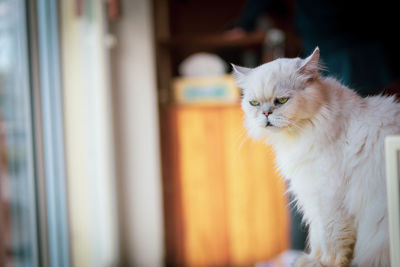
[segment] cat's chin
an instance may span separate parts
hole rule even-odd
[[[281,131],[285,129],[285,127],[282,127],[274,125],[269,125],[265,127],[266,131],[271,132],[277,132]]]
[[[263,126],[261,126],[261,128],[268,132],[276,132],[284,130],[284,129],[288,127],[280,125],[273,124],[269,122],[267,125]]]
[[[273,125],[271,126],[266,126],[265,128],[266,136],[278,136],[287,135],[285,134],[291,131],[288,131],[288,127],[284,126],[277,126]]]
[[[270,134],[282,132],[280,131],[284,130],[284,127],[280,127],[272,125],[267,125],[269,126],[261,126],[250,129],[248,129],[248,135],[253,138],[257,140],[262,140],[268,137]]]
[[[254,139],[258,140],[262,140],[266,138],[270,135],[273,134],[278,133],[285,130],[288,127],[284,126],[276,125],[272,123],[266,124],[254,123],[254,121],[250,120],[245,120],[245,125],[247,129],[248,135]]]
[[[268,131],[266,127],[258,127],[254,128],[251,128],[247,130],[248,132],[248,136],[249,136],[256,140],[260,140],[264,139],[268,136],[269,130]]]

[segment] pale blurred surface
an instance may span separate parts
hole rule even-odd
[[[76,16],[75,1],[61,1],[60,11],[61,19],[61,31],[63,91],[64,117],[66,156],[66,169],[68,176],[68,196],[72,262],[73,266],[109,266],[118,262],[118,240],[113,147],[111,102],[108,81],[108,73],[109,69],[104,37],[105,32],[104,25],[103,5],[96,1],[80,16]]]
[[[154,39],[151,2],[146,0],[125,0],[121,2],[123,8],[124,16],[110,25],[110,31],[118,40],[117,46],[111,51],[111,82],[114,116],[116,160],[119,206],[121,256],[123,265],[156,267],[164,265],[164,240],[163,204],[159,139],[158,103],[155,52],[153,48]]]

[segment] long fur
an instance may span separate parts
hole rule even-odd
[[[310,227],[309,240],[310,254],[302,257],[296,262],[295,266],[389,266],[389,243],[384,162],[384,136],[400,133],[400,106],[393,97],[378,96],[362,98],[334,79],[321,77],[318,73],[319,52],[318,47],[308,59],[279,59],[244,72],[239,67],[234,70],[238,86],[243,89],[242,107],[245,113],[245,125],[250,136],[259,139],[265,138],[275,148],[277,165],[283,177],[289,181],[289,190],[295,194],[299,209],[304,213],[304,220]],[[289,97],[288,102],[278,105],[275,98]],[[260,102],[260,106],[252,106],[248,101],[255,100]],[[264,111],[272,111],[268,118]],[[268,122],[273,125],[267,127]]]

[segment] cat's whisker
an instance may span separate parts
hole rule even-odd
[[[244,143],[250,138],[247,133],[247,129],[243,128],[242,128],[239,133],[235,139],[235,140],[232,145],[232,151],[235,151],[238,155]]]
[[[297,129],[302,130],[304,129],[301,127],[296,123],[288,119],[286,119],[286,120],[290,125],[295,126]]]
[[[303,128],[297,125],[296,123],[292,122],[289,121],[288,123],[292,126],[293,126],[300,131],[303,131]]]
[[[240,132],[236,138],[233,144],[234,147],[235,145],[235,147],[241,142],[243,138],[247,133],[246,129],[244,128],[242,128]]]
[[[299,125],[292,121],[288,119],[279,117],[277,118],[276,119],[276,120],[282,122],[287,123],[291,126],[293,126],[299,130],[302,131],[303,129],[303,128],[299,126]]]
[[[247,129],[243,128],[239,131],[238,131],[239,133],[235,139],[232,145],[231,150],[234,154],[234,159],[236,160],[238,157],[242,147],[245,142],[250,138],[247,133]]]
[[[249,138],[248,134],[247,136],[246,134],[243,139],[242,137],[242,142],[240,144],[238,148],[238,151],[237,151],[239,154],[244,144]]]

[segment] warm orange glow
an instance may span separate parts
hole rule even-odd
[[[272,150],[263,144],[248,139],[242,143],[247,137],[243,129],[242,112],[239,106],[221,107],[172,107],[164,114],[176,122],[173,139],[179,141],[174,153],[178,158],[175,162],[175,166],[168,167],[178,169],[172,172],[181,177],[171,179],[180,182],[179,196],[173,196],[180,198],[181,207],[166,206],[166,218],[182,225],[182,238],[171,243],[167,240],[167,246],[172,244],[182,248],[183,260],[187,266],[213,266],[248,265],[267,260],[288,248],[289,236],[287,202],[284,196],[284,183],[274,170]],[[168,209],[182,209],[180,218],[170,218]]]

